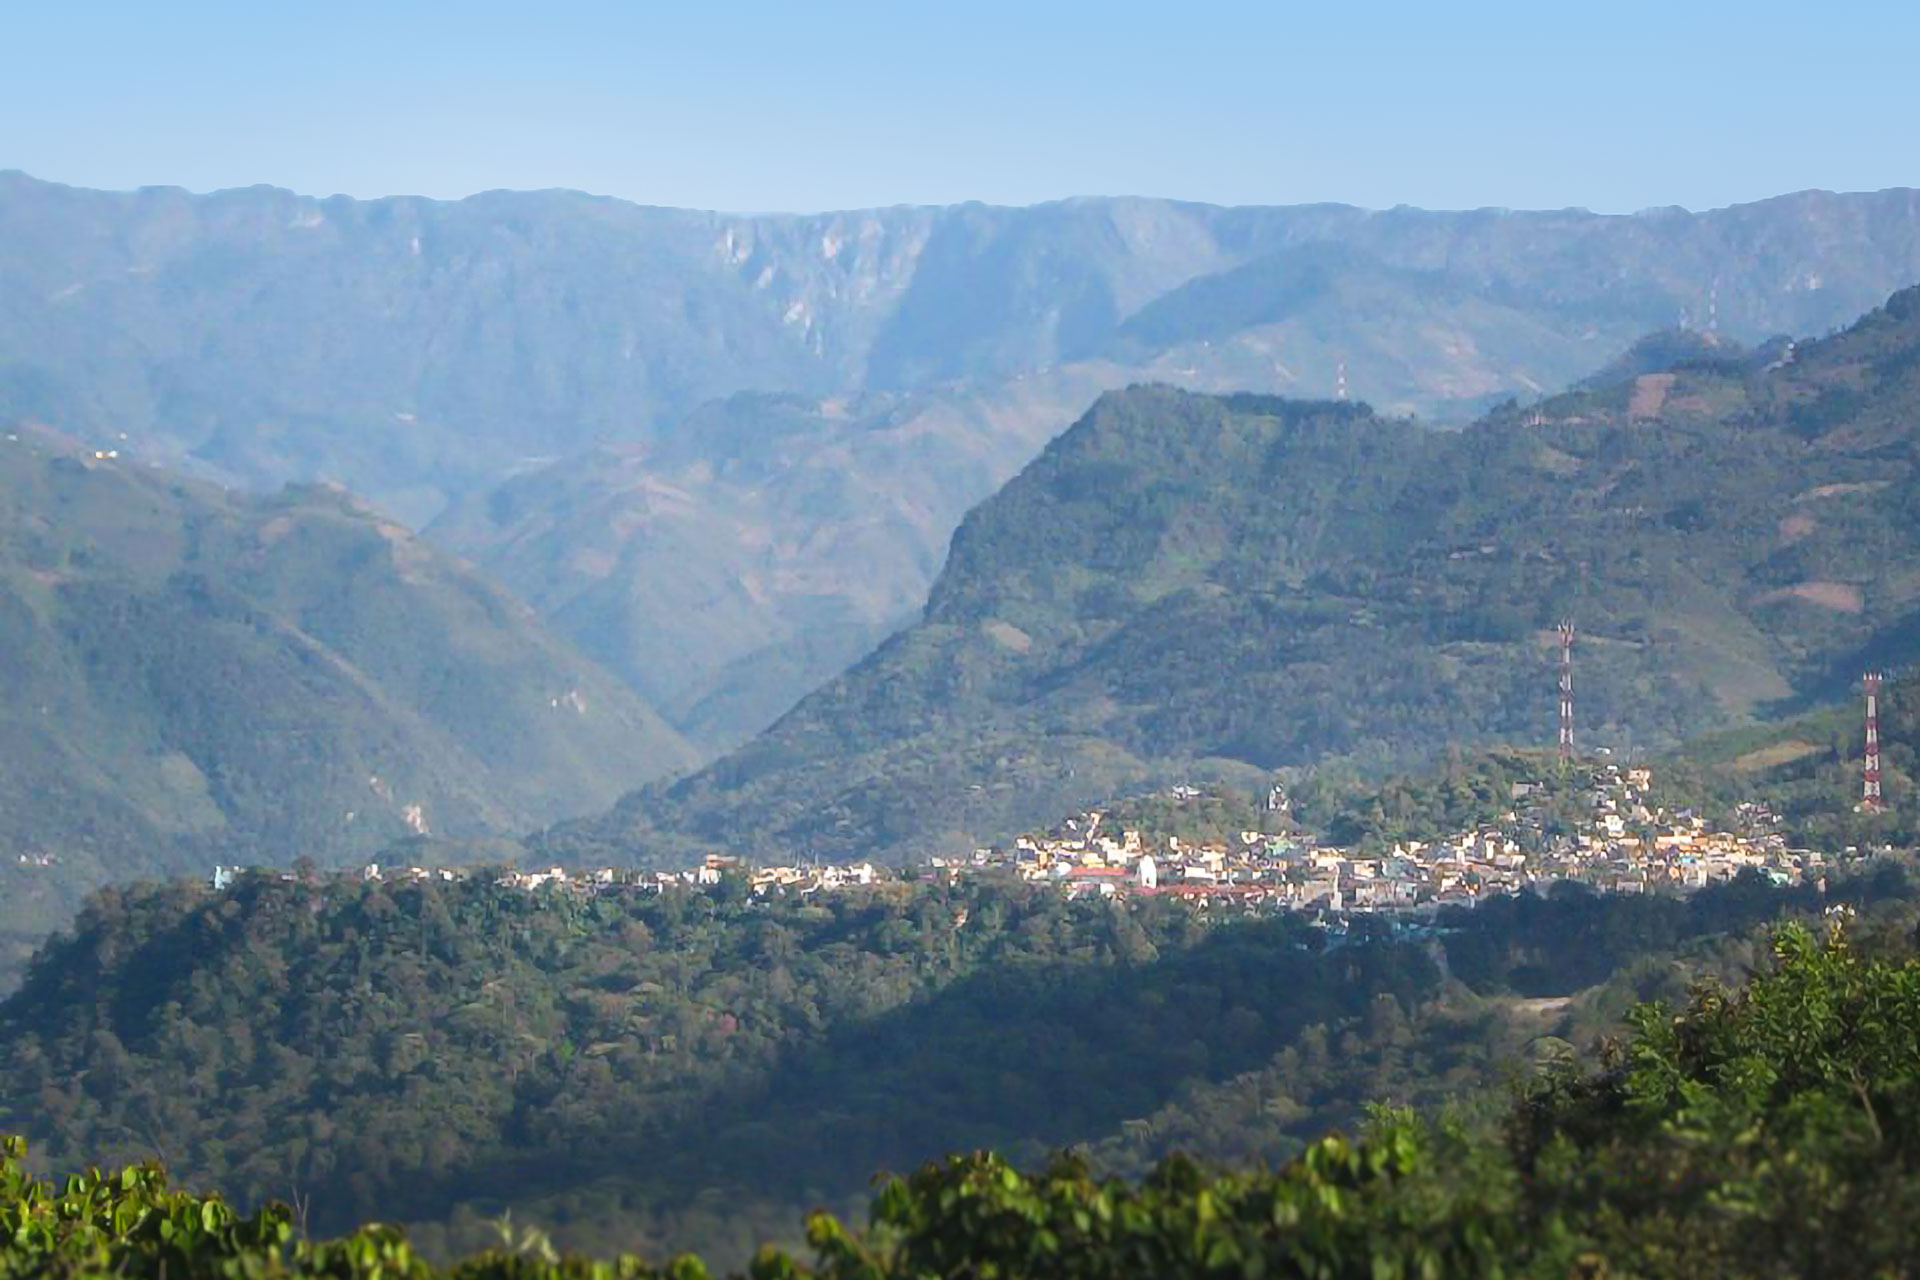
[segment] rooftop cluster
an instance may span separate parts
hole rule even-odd
[[[1650,802],[1652,770],[1609,763],[1594,767],[1578,795],[1582,816],[1572,832],[1546,813],[1548,787],[1523,781],[1511,785],[1512,806],[1498,821],[1426,839],[1398,841],[1379,849],[1322,845],[1310,834],[1243,831],[1232,839],[1195,842],[1171,835],[1151,840],[1136,829],[1114,828],[1098,810],[1074,816],[1051,835],[1022,837],[1011,844],[932,861],[950,878],[1000,875],[1054,886],[1071,895],[1170,895],[1207,903],[1275,907],[1323,914],[1429,910],[1561,881],[1580,881],[1602,891],[1630,893],[1694,889],[1756,869],[1780,884],[1821,877],[1828,860],[1820,851],[1788,848],[1778,817],[1762,804],[1741,804],[1731,829],[1715,829],[1693,811],[1670,812]],[[1198,797],[1191,787],[1170,794],[1176,802]]]

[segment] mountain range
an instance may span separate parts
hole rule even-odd
[[[1396,762],[1452,737],[1538,737],[1541,633],[1565,611],[1583,617],[1583,704],[1617,740],[1658,742],[1798,696],[1899,623],[1906,443],[1853,446],[1849,415],[1904,412],[1892,356],[1811,372],[1866,331],[1788,351],[1772,333],[1825,331],[1920,273],[1920,194],[1799,195],[1704,214],[1223,208],[1137,199],[746,217],[638,207],[568,192],[492,193],[463,201],[310,199],[275,190],[93,192],[0,174],[0,426],[8,441],[8,866],[18,918],[56,858],[77,883],[216,859],[356,858],[418,831],[480,840],[590,811],[652,778],[610,818],[566,827],[554,840],[652,857],[726,845],[874,852],[944,847],[1169,773],[1260,774],[1331,754]],[[1730,513],[1695,463],[1737,476],[1754,510]],[[1200,395],[1239,387],[1333,394],[1343,379],[1360,401]],[[1408,418],[1454,419],[1515,396],[1457,435]],[[1540,389],[1586,378],[1573,395],[1536,403]],[[1684,314],[1694,327],[1633,343]]]
[[[1672,367],[1498,410],[1460,432],[1434,431],[1355,402],[1202,395],[1154,386],[1109,395],[961,525],[922,617],[744,747],[691,776],[638,791],[606,819],[565,828],[560,847],[665,858],[701,848],[899,854],[963,848],[1142,784],[1221,774],[1248,778],[1340,757],[1382,764],[1433,755],[1451,742],[1552,740],[1557,623],[1576,623],[1580,733],[1618,750],[1652,747],[1832,693],[1920,637],[1920,290],[1907,290],[1838,335],[1762,352],[1707,347]]]
[[[1705,213],[1367,211],[1338,205],[1234,209],[1149,199],[1080,199],[1016,210],[978,205],[753,217],[645,207],[569,192],[491,192],[462,201],[314,199],[262,187],[199,196],[160,187],[121,194],[72,188],[0,173],[0,420],[48,421],[87,443],[254,491],[330,479],[445,544],[534,599],[569,638],[625,676],[708,753],[742,742],[919,606],[959,515],[1003,484],[1103,391],[1149,381],[1201,390],[1332,396],[1341,382],[1386,413],[1463,422],[1510,395],[1529,400],[1587,375],[1643,334],[1682,319],[1740,341],[1830,330],[1920,276],[1920,195],[1906,190],[1844,196],[1811,192]],[[848,457],[846,483],[805,474],[743,489],[738,461],[766,432],[765,459]],[[875,553],[873,486],[905,486],[889,549]],[[847,426],[876,416],[905,427],[849,459]],[[692,515],[635,514],[634,493],[679,491]]]

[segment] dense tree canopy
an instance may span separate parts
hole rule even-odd
[[[1678,1014],[1659,1002],[1632,1009],[1629,1034],[1587,1061],[1558,1060],[1488,1121],[1380,1109],[1355,1137],[1322,1136],[1277,1170],[1221,1169],[1172,1156],[1137,1181],[1102,1175],[1080,1157],[1060,1157],[1029,1174],[991,1153],[952,1156],[880,1185],[863,1228],[821,1211],[807,1219],[805,1259],[766,1249],[750,1265],[755,1280],[862,1280],[946,1276],[1108,1280],[1113,1277],[1627,1275],[1654,1278],[1911,1276],[1920,1260],[1920,966],[1909,916],[1894,930],[1867,931],[1862,942],[1790,925],[1774,938],[1771,965],[1742,986],[1701,983]],[[243,1218],[218,1198],[175,1193],[155,1167],[84,1175],[57,1187],[26,1175],[16,1141],[0,1151],[0,1276],[251,1276],[428,1277],[437,1273],[394,1229],[374,1226],[325,1244],[298,1239],[293,1212],[276,1204]],[[688,1257],[657,1270],[629,1256],[607,1264],[559,1258],[543,1233],[501,1223],[499,1243],[443,1273],[463,1277],[702,1277],[707,1268]]]
[[[818,1205],[853,1209],[874,1169],[907,1169],[943,1152],[990,1147],[1025,1165],[1078,1145],[1104,1170],[1143,1171],[1171,1152],[1281,1161],[1378,1100],[1434,1106],[1475,1095],[1611,1028],[1632,999],[1676,994],[1689,974],[1734,972],[1755,958],[1743,936],[1758,923],[1842,901],[1897,903],[1913,891],[1895,863],[1883,872],[1818,893],[1745,881],[1687,899],[1604,897],[1572,888],[1448,914],[1416,934],[1360,930],[1341,941],[1290,916],[1211,921],[1174,902],[1070,902],[1049,891],[930,883],[771,904],[712,893],[574,895],[509,889],[490,881],[392,883],[249,876],[225,894],[183,883],[102,893],[0,1009],[0,1128],[30,1135],[42,1170],[158,1157],[194,1185],[220,1185],[241,1205],[297,1201],[315,1231],[340,1231],[369,1218],[407,1222],[437,1254],[475,1247],[506,1209],[599,1252],[693,1248],[732,1263]]]

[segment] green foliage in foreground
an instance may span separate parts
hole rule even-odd
[[[28,1137],[38,1174],[158,1157],[186,1185],[219,1187],[238,1206],[297,1200],[314,1235],[338,1235],[369,1219],[401,1223],[432,1257],[458,1256],[491,1242],[501,1213],[542,1225],[562,1247],[589,1253],[694,1251],[722,1266],[743,1266],[761,1240],[794,1242],[806,1210],[859,1211],[875,1169],[909,1170],[942,1153],[990,1148],[1025,1168],[1066,1146],[1084,1147],[1101,1171],[1142,1175],[1176,1150],[1244,1167],[1288,1161],[1324,1133],[1357,1125],[1370,1101],[1433,1107],[1486,1092],[1548,1041],[1585,1047],[1640,1000],[1684,995],[1688,975],[1744,972],[1767,953],[1749,937],[1763,924],[1845,902],[1873,915],[1910,913],[1918,888],[1895,859],[1831,881],[1828,895],[1749,878],[1683,898],[1595,894],[1575,886],[1444,912],[1424,938],[1359,927],[1342,944],[1290,915],[1213,922],[1174,901],[1076,902],[1027,886],[925,884],[770,903],[731,902],[722,894],[529,894],[490,882],[301,882],[249,875],[225,893],[183,883],[102,892],[67,937],[48,945],[25,988],[0,1008],[0,1130]]]
[[[1774,968],[1738,991],[1707,983],[1678,1016],[1656,1003],[1635,1011],[1632,1034],[1585,1068],[1569,1064],[1525,1088],[1500,1124],[1479,1128],[1381,1111],[1359,1140],[1330,1135],[1277,1171],[1213,1172],[1176,1156],[1139,1182],[1098,1178],[1072,1158],[1027,1175],[988,1153],[952,1158],[880,1187],[863,1230],[818,1213],[808,1221],[809,1261],[766,1250],[748,1268],[755,1279],[794,1278],[1220,1276],[1903,1276],[1920,1274],[1920,971],[1911,940],[1862,948],[1791,926],[1777,937]],[[630,1258],[607,1264],[555,1258],[537,1232],[439,1272],[390,1228],[370,1226],[339,1242],[299,1242],[284,1206],[241,1220],[220,1199],[173,1192],[156,1167],[74,1177],[61,1190],[24,1176],[16,1141],[0,1161],[0,1276],[467,1277],[705,1276],[704,1266],[686,1258],[657,1270]]]

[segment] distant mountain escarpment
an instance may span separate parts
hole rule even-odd
[[[626,679],[702,747],[717,753],[749,738],[917,614],[939,569],[953,529],[970,506],[991,494],[1043,446],[1054,421],[1066,421],[1099,391],[1092,377],[1060,373],[980,392],[959,389],[814,398],[746,392],[705,407],[658,439],[601,449],[547,466],[456,504],[426,534],[489,570],[606,667]]]
[[[1568,385],[1644,333],[1690,317],[1743,341],[1830,329],[1920,277],[1920,196],[1909,190],[1843,196],[1811,192],[1696,215],[1673,209],[1629,217],[1560,212],[1364,210],[1338,205],[1234,209],[1149,199],[1079,199],[1015,210],[978,205],[752,217],[646,207],[569,192],[492,192],[459,201],[314,199],[264,187],[197,195],[166,187],[112,193],[74,188],[0,173],[0,414],[48,420],[98,445],[126,432],[143,456],[247,486],[333,478],[412,525],[524,468],[616,441],[638,441],[739,390],[823,396],[991,385],[1072,367],[1109,387],[1150,379],[1197,389],[1331,395],[1342,362],[1354,393],[1390,411],[1463,417],[1501,397]],[[1041,411],[1045,435],[1063,429],[1085,404]]]

